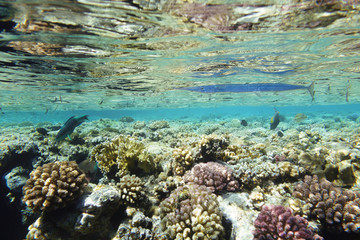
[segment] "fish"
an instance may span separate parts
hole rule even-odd
[[[275,112],[274,116],[270,119],[270,129],[272,130],[276,128],[280,122],[280,118],[279,111],[276,111],[278,110],[274,108]]]
[[[306,115],[302,113],[299,113],[295,115],[293,119],[295,122],[299,123],[305,120],[306,118],[307,120],[307,116]]]
[[[60,141],[66,138],[67,136],[71,141],[71,137],[70,136],[73,132],[75,128],[81,124],[86,120],[88,120],[89,115],[84,115],[82,116],[74,116],[70,117],[60,129],[56,136],[55,140],[58,141]]]
[[[241,84],[227,84],[207,85],[190,87],[176,88],[179,90],[185,90],[206,93],[212,93],[231,92],[235,93],[248,92],[272,92],[285,91],[301,89],[307,89],[312,97],[312,101],[314,101],[314,97],[315,93],[314,88],[314,81],[309,86],[295,85],[291,84],[277,83],[263,83]]]

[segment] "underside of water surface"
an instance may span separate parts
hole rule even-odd
[[[122,109],[173,108],[227,106],[257,106],[261,105],[280,106],[316,105],[359,103],[359,24],[358,5],[349,1],[338,2],[296,1],[271,1],[267,4],[255,2],[178,1],[161,1],[5,1],[1,6],[2,33],[0,37],[0,85],[1,107],[3,111],[37,111]],[[307,86],[315,81],[315,100],[311,101],[308,91],[302,90],[279,92],[222,93],[213,94],[184,91],[176,88],[218,84],[284,83]]]

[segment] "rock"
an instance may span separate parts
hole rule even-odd
[[[9,188],[11,192],[21,193],[22,192],[22,188],[25,184],[28,178],[29,172],[29,171],[20,166],[12,169],[9,173],[5,175],[6,184],[8,188]]]

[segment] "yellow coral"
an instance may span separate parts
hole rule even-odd
[[[180,147],[173,150],[173,159],[172,163],[173,173],[176,175],[182,175],[184,174],[186,170],[190,169],[190,168],[193,164],[195,160],[194,157],[194,155],[190,149],[184,147]]]
[[[148,173],[152,171],[156,168],[156,159],[150,154],[146,151],[145,146],[142,142],[138,141],[133,137],[121,135],[109,142],[101,144],[95,147],[92,153],[91,160],[96,161],[101,171],[105,173],[108,173],[113,170],[117,171],[117,175],[120,177],[125,175],[130,172],[134,172],[140,169],[142,171]]]

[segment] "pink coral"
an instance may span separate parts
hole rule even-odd
[[[184,175],[184,182],[192,182],[199,185],[203,185],[209,188],[213,192],[218,192],[224,189],[228,191],[234,191],[239,188],[239,184],[237,180],[235,180],[232,174],[232,170],[224,165],[214,162],[209,162],[205,163],[201,163],[197,164],[189,171]]]
[[[293,217],[291,208],[286,208],[282,206],[269,206],[265,205],[256,219],[254,223],[255,227],[254,236],[254,240],[259,240],[286,239],[293,240],[291,239],[314,240],[319,240],[323,239],[323,238],[313,233],[312,228],[308,227],[308,223],[306,219],[297,215]]]

